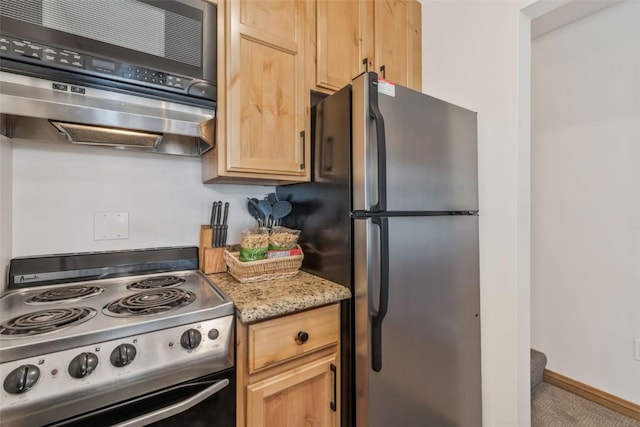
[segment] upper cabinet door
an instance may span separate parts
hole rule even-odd
[[[381,76],[397,84],[409,87],[416,90],[421,91],[421,5],[415,0],[373,0],[373,34],[375,71]],[[370,2],[368,7],[372,8]]]
[[[229,9],[229,41],[227,55],[227,115],[228,119],[226,164],[228,171],[269,174],[282,179],[304,180],[308,173],[307,169],[309,151],[306,146],[305,129],[305,116],[308,100],[305,89],[304,74],[304,31],[305,25],[304,2],[300,0],[268,1],[240,0],[226,2]]]
[[[316,89],[326,89],[335,91],[351,83],[351,80],[363,71],[361,45],[361,38],[363,33],[361,19],[364,3],[360,1],[337,1],[318,0],[310,2],[315,9],[315,26],[316,74],[315,81]]]

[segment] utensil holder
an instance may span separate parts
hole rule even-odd
[[[223,256],[226,247],[212,247],[212,240],[214,231],[210,225],[201,225],[200,233],[199,256],[199,263],[200,269],[203,273],[208,274],[226,272],[227,266]]]

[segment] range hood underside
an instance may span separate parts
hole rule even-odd
[[[211,147],[201,138],[190,136],[164,133],[160,137],[156,146],[135,145],[122,138],[118,144],[118,138],[113,138],[113,143],[92,143],[92,141],[73,141],[74,143],[118,148],[135,151],[151,152],[155,153],[198,157]],[[58,130],[49,120],[37,118],[0,114],[0,133],[10,138],[59,143],[67,143],[72,142],[66,134]],[[99,130],[104,128],[95,128]]]
[[[48,80],[4,72],[0,72],[0,132],[11,138],[32,139],[109,146],[141,151],[190,156],[199,156],[213,146],[215,137],[215,112],[209,109],[100,89],[56,83]],[[53,89],[51,85],[64,86],[64,91]],[[82,135],[85,140],[77,140],[77,135]]]

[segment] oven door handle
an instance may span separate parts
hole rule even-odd
[[[149,413],[140,416],[115,425],[112,427],[141,427],[170,417],[185,411],[193,407],[228,386],[230,382],[228,379],[222,379],[196,394],[182,401]]]

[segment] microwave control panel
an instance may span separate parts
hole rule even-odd
[[[93,75],[106,76],[113,79],[133,82],[137,84],[142,84],[146,86],[157,87],[175,92],[199,96],[205,98],[209,97],[207,91],[203,91],[203,86],[207,86],[206,83],[199,82],[192,86],[193,80],[182,76],[173,75],[159,71],[79,53],[65,49],[61,49],[33,42],[0,35],[0,56],[18,59],[24,61]],[[192,90],[195,86],[196,90]]]

